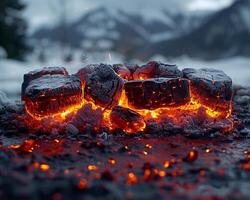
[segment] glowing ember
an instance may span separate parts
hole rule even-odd
[[[145,146],[150,149],[152,149],[152,145],[148,144],[145,145]]]
[[[165,161],[163,165],[165,169],[166,168],[167,168],[171,167],[171,163],[169,161]]]
[[[116,160],[112,158],[109,158],[108,161],[109,164],[114,165],[116,164]]]
[[[210,153],[211,151],[211,149],[207,148],[205,151],[206,153]]]
[[[51,123],[48,128],[52,127],[53,123],[61,124],[62,122],[71,123],[82,131],[86,129],[90,126],[95,132],[104,127],[112,131],[119,129],[129,134],[144,131],[147,127],[147,123],[152,120],[157,123],[167,119],[173,123],[179,125],[184,125],[186,120],[185,116],[197,117],[209,119],[211,122],[215,119],[225,119],[230,123],[230,127],[226,127],[224,131],[230,131],[233,127],[233,123],[230,119],[232,110],[231,101],[231,79],[222,72],[217,70],[209,70],[193,71],[189,69],[184,70],[184,79],[182,73],[174,66],[164,64],[155,62],[152,62],[142,67],[134,69],[121,65],[117,65],[113,67],[106,65],[90,65],[80,70],[77,74],[78,78],[74,76],[69,76],[65,70],[52,69],[33,77],[32,72],[29,81],[25,79],[22,99],[24,100],[27,113],[34,119],[34,124],[38,124],[45,119],[49,119]],[[98,111],[98,121],[95,114],[91,117],[91,112]],[[204,93],[197,82],[203,84]],[[86,108],[87,104],[91,106],[91,110]],[[27,123],[32,127],[32,120]],[[94,118],[97,123],[92,123]],[[130,81],[122,79],[125,78]],[[149,146],[146,148],[153,148]],[[207,82],[202,79],[203,77]]]
[[[50,168],[51,167],[47,164],[41,164],[40,167],[41,170],[44,171],[48,171]]]
[[[90,171],[96,171],[98,169],[97,166],[93,165],[88,165],[87,169]]]
[[[24,94],[22,98],[25,103],[27,112],[31,115],[35,117],[40,118],[47,116],[55,115],[59,115],[61,113],[67,112],[67,110],[72,110],[72,107],[78,106],[82,101],[82,92],[81,83],[79,79],[75,76],[53,75],[47,75],[40,78],[32,80],[27,87]]]
[[[78,186],[79,189],[82,190],[87,188],[88,184],[86,179],[80,179],[77,186]]]
[[[186,157],[185,160],[189,162],[193,162],[193,161],[197,160],[198,156],[198,152],[195,150],[193,150],[189,152]]]
[[[138,183],[138,179],[136,175],[132,172],[129,172],[127,175],[127,181],[126,179],[127,184],[132,185],[137,184]]]

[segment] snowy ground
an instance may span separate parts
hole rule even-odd
[[[118,56],[113,53],[111,54],[108,53],[104,55],[99,55],[99,59],[97,59],[98,55],[95,57],[86,59],[86,62],[84,63],[77,62],[65,63],[56,59],[44,64],[37,62],[32,61],[28,62],[20,62],[11,60],[1,59],[0,62],[1,73],[0,74],[0,90],[4,91],[10,98],[14,99],[18,99],[20,94],[21,84],[22,84],[23,74],[34,69],[40,68],[44,66],[63,66],[67,68],[70,73],[75,73],[80,68],[88,63],[97,63],[101,62],[106,63],[117,63],[122,62],[122,57]],[[186,67],[199,68],[209,67],[224,70],[233,80],[234,84],[246,85],[250,86],[250,58],[236,57],[224,60],[210,61],[195,60],[187,57],[183,57],[177,58],[173,60],[169,60],[157,56],[151,59],[154,60],[159,60],[168,63],[177,64],[181,69]],[[97,62],[92,62],[95,60]]]

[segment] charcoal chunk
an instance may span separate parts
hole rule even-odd
[[[101,125],[101,121],[103,117],[103,114],[101,109],[97,109],[95,110],[93,109],[91,104],[85,104],[87,105],[83,105],[83,107],[78,110],[76,114],[71,121],[70,124],[74,125],[78,130],[83,131],[87,130],[89,127],[89,129],[98,130],[98,129]]]
[[[76,74],[77,77],[79,77],[83,85],[85,85],[87,80],[88,75],[89,75],[95,71],[95,69],[99,67],[99,65],[97,64],[92,64],[88,65],[80,69]]]
[[[110,65],[100,64],[99,66],[94,68],[94,71],[86,76],[86,83],[84,91],[84,95],[85,99],[86,99],[95,103],[95,104],[105,108],[110,108],[118,104],[119,99],[121,95],[124,82],[122,78],[117,75],[111,67]]]
[[[227,111],[230,109],[232,96],[232,81],[230,77],[226,75],[223,71],[214,69],[195,69],[187,68],[183,70],[183,77],[189,79],[191,82],[191,89],[192,95],[193,95],[203,104],[208,106],[214,110],[217,111]]]
[[[187,79],[177,78],[160,78],[156,79],[140,80],[126,82],[124,86],[129,105],[137,109],[146,109],[153,110],[158,108],[178,106],[186,104],[190,99],[189,88],[189,84]]]
[[[32,71],[26,74],[24,74],[24,80],[22,86],[22,90],[21,92],[23,96],[25,91],[26,87],[30,84],[28,83],[33,80],[41,77],[45,75],[66,75],[64,76],[68,75],[68,73],[65,68],[61,67],[46,67],[44,68]]]
[[[142,116],[136,112],[128,108],[126,108],[119,106],[117,106],[112,109],[112,110],[110,117],[112,124],[115,128],[119,128],[129,133],[143,131],[146,125],[145,126],[145,122]]]
[[[82,99],[82,91],[80,79],[75,76],[55,75],[45,75],[41,77],[30,81],[24,92],[22,98],[25,102],[26,108],[31,113],[38,116],[44,116],[59,113],[64,111],[69,107],[81,103]]]
[[[153,61],[152,61],[148,63],[147,64],[140,67],[134,72],[133,76],[134,80],[143,80],[153,78],[158,78],[162,77],[167,78],[175,78],[180,77],[182,76],[182,72],[178,69],[176,65],[172,65],[164,64],[159,62]]]

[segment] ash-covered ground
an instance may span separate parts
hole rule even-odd
[[[10,116],[22,111],[9,103],[1,97],[0,126],[0,199],[51,199],[55,200],[66,199],[250,199],[250,135],[248,125],[250,129],[250,88],[234,87],[234,108],[233,113],[243,122],[231,133],[210,132],[205,134],[196,130],[186,132],[176,129],[170,130],[166,133],[159,132],[154,134],[148,133],[128,136],[121,134],[109,134],[105,132],[98,134],[87,132],[77,134],[72,130],[60,135],[58,132],[29,134],[24,127],[17,126],[19,119],[12,120]]]

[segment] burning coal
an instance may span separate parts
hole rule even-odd
[[[109,131],[119,130],[130,133],[142,132],[155,126],[167,127],[171,122],[171,126],[190,126],[190,121],[194,122],[198,125],[205,121],[208,123],[223,123],[228,125],[223,129],[228,131],[232,126],[231,120],[232,104],[232,80],[223,71],[212,69],[185,69],[181,71],[174,65],[168,65],[157,62],[150,62],[144,66],[132,65],[126,65],[120,64],[111,66],[103,64],[97,65],[89,65],[81,69],[74,75],[69,75],[65,68],[52,67],[30,72],[24,75],[24,81],[22,87],[22,99],[25,105],[25,109],[31,119],[28,124],[34,126],[45,120],[50,121],[48,128],[57,124],[71,125],[81,131],[88,129],[97,130],[107,127]]]

